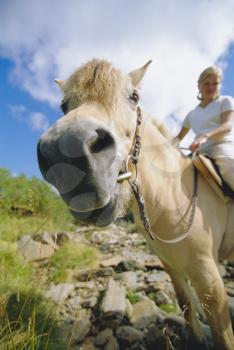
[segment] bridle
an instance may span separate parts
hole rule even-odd
[[[156,239],[162,242],[167,243],[177,243],[182,241],[189,235],[192,225],[194,219],[196,206],[197,202],[198,182],[198,177],[197,170],[194,165],[194,171],[193,192],[190,207],[191,212],[186,226],[183,233],[176,238],[175,239],[167,240],[160,238],[158,234],[152,231],[149,219],[146,210],[144,198],[140,190],[140,185],[138,179],[138,170],[137,166],[139,160],[141,145],[140,126],[142,121],[142,116],[141,109],[138,105],[136,111],[137,117],[136,122],[136,126],[131,149],[128,156],[126,161],[124,161],[124,173],[120,174],[117,180],[118,182],[122,182],[127,180],[131,187],[133,193],[137,202],[140,214],[141,219],[143,223],[145,229],[148,233],[152,241]],[[133,174],[129,169],[129,165],[130,161],[134,166],[135,170],[135,178],[132,180],[130,180]]]

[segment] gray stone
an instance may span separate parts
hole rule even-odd
[[[219,264],[219,270],[220,274],[222,277],[226,277],[227,273],[225,266],[221,264]]]
[[[148,275],[146,279],[147,281],[147,282],[151,283],[160,282],[170,281],[170,277],[169,276],[166,272],[162,271],[155,271],[157,272],[153,272]]]
[[[124,260],[123,260],[119,263],[118,268],[119,271],[129,271],[141,269],[145,269],[144,263],[140,261],[133,259],[126,259]]]
[[[160,313],[160,309],[156,306],[154,302],[147,297],[146,298],[134,304],[133,305],[133,312],[132,316],[130,320],[131,324],[136,328],[140,329],[144,329],[146,327],[151,323],[157,322],[156,321]]]
[[[173,304],[173,302],[169,296],[163,291],[158,291],[156,294],[157,301],[161,304]]]
[[[140,264],[146,267],[153,268],[153,267],[161,269],[163,268],[163,266],[161,262],[157,256],[153,254],[149,254],[141,251],[133,251],[125,250],[122,255],[128,259],[131,259],[136,261]]]
[[[69,283],[62,283],[64,284],[59,284],[55,286],[54,286],[45,293],[46,297],[49,298],[55,302],[55,303],[60,304],[64,303],[64,302],[72,292],[74,289],[74,285]]]
[[[104,346],[110,339],[113,335],[113,333],[112,329],[108,328],[105,329],[98,334],[95,340],[95,345],[100,346]]]
[[[121,326],[119,327],[118,328],[116,334],[117,339],[120,340],[127,342],[128,344],[132,344],[132,343],[141,341],[144,337],[144,333],[141,331],[133,327],[129,326]]]
[[[80,281],[75,283],[75,288],[76,288],[80,289],[78,288],[84,289],[82,288],[86,289],[90,289],[93,290],[95,287],[95,281],[91,281],[93,280],[89,281]]]
[[[72,309],[80,309],[81,307],[81,302],[82,300],[80,296],[78,295],[75,296],[69,299],[68,300],[66,304]]]
[[[53,247],[47,244],[32,240],[33,239],[29,236],[23,236],[17,243],[17,245],[18,249],[27,261],[38,261],[49,258],[53,255],[55,251]]]
[[[92,296],[92,297],[84,299],[82,302],[82,306],[86,308],[92,308],[96,305],[98,300],[96,296]]]
[[[128,289],[133,289],[137,287],[137,275],[135,271],[125,271],[127,272],[123,272],[121,275],[122,280]]]
[[[123,257],[119,255],[117,255],[115,256],[102,261],[101,264],[102,267],[116,267],[123,259]]]
[[[94,344],[94,340],[92,336],[91,338],[90,336],[86,338],[85,339],[82,343],[83,344],[76,345],[76,347],[74,347],[74,346],[70,348],[69,346],[69,350],[98,350],[98,348],[96,348]]]
[[[71,338],[71,343],[73,344],[82,342],[89,333],[91,328],[91,323],[89,319],[81,319],[76,322],[75,323],[72,331]]]
[[[105,347],[104,346],[104,350],[119,350],[119,346],[117,341],[115,337],[113,335],[109,340]]]
[[[124,316],[126,308],[126,304],[125,289],[119,282],[114,280],[111,277],[108,283],[107,288],[107,289],[101,304],[101,310],[104,314],[115,313],[120,313]]]
[[[36,241],[38,241],[42,243],[47,244],[51,246],[56,250],[58,249],[58,247],[52,235],[48,232],[42,232],[44,233],[37,234],[33,236],[33,239]]]

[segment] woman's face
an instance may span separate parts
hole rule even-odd
[[[199,84],[199,89],[203,98],[210,99],[212,99],[217,96],[217,94],[219,90],[220,83],[219,82],[219,78],[215,75],[211,75],[208,77],[200,83]]]

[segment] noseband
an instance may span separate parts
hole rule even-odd
[[[194,166],[194,174],[193,193],[191,201],[191,205],[190,209],[191,211],[189,219],[184,232],[174,239],[169,240],[165,240],[159,237],[156,233],[152,231],[149,219],[146,210],[144,198],[140,190],[140,185],[138,181],[138,169],[137,167],[139,159],[141,146],[140,127],[142,120],[142,115],[140,107],[138,105],[137,112],[136,127],[132,145],[127,159],[124,163],[125,167],[125,171],[118,177],[117,181],[122,182],[128,180],[138,205],[139,210],[141,219],[143,223],[145,229],[148,233],[152,241],[156,239],[162,242],[167,243],[176,243],[180,242],[186,238],[190,232],[194,218],[197,201],[198,179],[197,170]],[[135,177],[131,182],[130,180],[133,175],[131,171],[129,171],[129,165],[130,161],[134,165],[135,169]]]

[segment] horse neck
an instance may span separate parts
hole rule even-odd
[[[184,176],[182,177],[184,174],[184,170],[191,164],[191,160],[185,157],[178,148],[172,145],[168,137],[165,137],[154,122],[152,117],[148,116],[146,120],[143,123],[143,127],[141,135],[142,139],[141,160],[139,163],[139,172],[143,186],[143,192],[153,203],[155,198],[161,197],[160,202],[161,206],[167,206],[168,199],[177,202],[181,196],[182,186],[182,182],[184,182]]]

